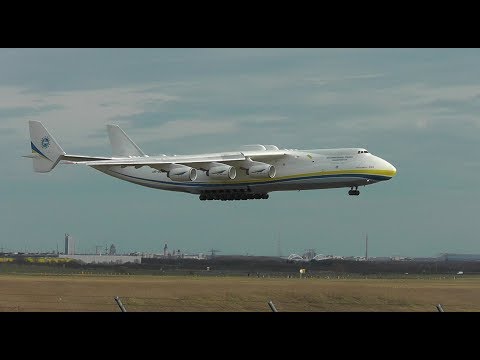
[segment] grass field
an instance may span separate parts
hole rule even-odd
[[[315,311],[336,311],[340,312],[359,311],[419,311],[436,312],[435,304],[441,303],[446,312],[459,311],[480,311],[480,277],[459,277],[420,279],[339,279],[311,278],[305,279],[233,277],[146,276],[42,275],[9,275],[0,275],[0,311],[16,312],[35,311],[73,312],[82,311],[90,312],[99,311],[120,311],[113,297],[119,296],[128,311],[189,312],[271,311],[267,304],[271,299],[279,312],[294,311],[304,312]]]

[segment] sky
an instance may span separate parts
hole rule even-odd
[[[313,249],[320,254],[359,256],[364,255],[365,237],[368,232],[369,256],[435,256],[441,253],[480,253],[479,188],[475,182],[480,174],[478,143],[480,132],[480,49],[318,49],[228,48],[70,49],[66,48],[4,49],[0,50],[0,152],[2,156],[0,222],[0,247],[7,251],[51,251],[64,249],[64,234],[69,233],[75,239],[77,252],[95,253],[95,246],[115,245],[118,253],[141,252],[163,253],[163,247],[188,253],[208,253],[210,249],[221,250],[218,254],[287,255]],[[61,164],[49,173],[34,173],[30,159],[20,157],[31,153],[28,126],[29,119],[41,121],[67,153],[110,157],[111,151],[105,124],[119,124],[146,154],[186,154],[233,150],[244,144],[274,144],[282,148],[312,149],[317,148],[363,147],[397,167],[397,176],[391,180],[362,188],[360,196],[348,196],[346,188],[271,193],[268,200],[232,201],[201,201],[194,195],[146,188],[108,176],[86,166]]]

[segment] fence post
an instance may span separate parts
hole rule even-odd
[[[268,304],[270,307],[273,313],[274,312],[278,312],[274,305],[272,301],[269,301]]]
[[[119,297],[117,296],[114,298],[116,302],[120,308],[122,312],[127,312]]]

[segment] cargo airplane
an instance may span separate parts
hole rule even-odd
[[[39,121],[29,121],[32,154],[25,156],[33,159],[33,167],[35,172],[49,172],[60,162],[87,165],[108,175],[143,186],[159,189],[189,193],[199,195],[199,200],[231,200],[268,199],[270,192],[279,191],[338,188],[350,188],[347,194],[355,196],[359,195],[358,187],[373,184],[390,179],[396,175],[396,168],[385,160],[370,153],[365,148],[347,148],[300,150],[294,149],[280,149],[274,145],[244,145],[237,151],[187,155],[172,155],[148,156],[133,142],[118,125],[106,125],[112,149],[112,157],[98,157],[66,154],[57,142]]]

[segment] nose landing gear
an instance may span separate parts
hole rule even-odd
[[[348,190],[348,195],[352,195],[357,196],[361,193],[360,192],[358,189],[358,186],[355,186],[355,190],[353,189],[354,187],[353,185],[349,191]]]

